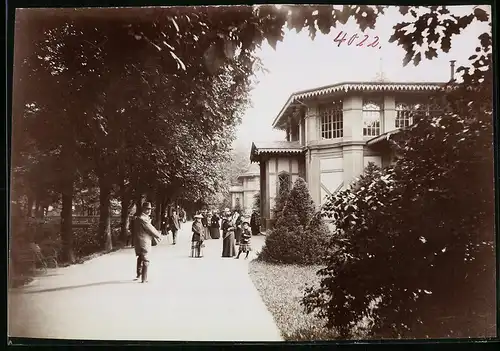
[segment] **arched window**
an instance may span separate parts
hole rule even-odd
[[[278,189],[279,193],[280,193],[285,190],[290,190],[291,186],[291,178],[289,173],[285,172],[281,172],[278,176],[278,180],[279,184],[278,185]]]
[[[363,101],[363,136],[376,136],[380,134],[381,119],[382,115],[382,101],[378,99],[368,99]]]

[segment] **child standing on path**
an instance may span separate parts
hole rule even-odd
[[[243,252],[247,253],[246,254],[245,259],[247,259],[250,251],[251,251],[251,247],[250,242],[252,235],[249,225],[249,223],[248,219],[244,219],[242,222],[242,231],[240,241],[239,250],[236,259],[239,259],[240,254]]]
[[[201,224],[202,215],[198,214],[194,216],[194,222],[192,225],[192,233],[193,231],[192,240],[191,253],[191,257],[198,258],[203,257],[202,252],[203,243],[204,237],[204,229],[202,223]]]

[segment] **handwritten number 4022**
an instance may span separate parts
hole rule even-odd
[[[334,40],[334,42],[338,43],[338,47],[339,46],[344,42],[346,41],[349,46],[353,44],[354,40],[355,40],[360,37],[356,34],[354,34],[347,42],[347,33],[343,33],[343,31],[340,31],[340,32]],[[377,47],[379,44],[379,37],[375,35],[373,42],[370,43],[365,46],[367,47]],[[360,42],[355,45],[358,47],[360,47],[364,46],[365,41],[367,41],[369,37],[368,35],[364,35],[364,37]]]

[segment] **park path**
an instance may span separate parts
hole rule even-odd
[[[190,222],[183,224],[179,233],[177,246],[172,245],[164,239],[153,251],[148,277],[150,282],[144,285],[133,280],[135,273],[135,251],[129,248],[98,257],[83,264],[49,270],[48,274],[38,278],[26,287],[9,290],[9,336],[14,337],[103,340],[126,340],[253,341],[281,341],[280,333],[248,275],[248,262],[255,257],[255,251],[250,254],[249,260],[226,258],[221,258],[222,239],[207,240],[203,259],[190,259]],[[254,237],[253,248],[259,250],[264,241],[264,237]]]

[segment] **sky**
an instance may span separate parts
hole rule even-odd
[[[480,34],[490,30],[487,23],[475,23],[466,28],[460,35],[452,37],[452,45],[448,54],[438,50],[438,57],[431,60],[423,58],[419,65],[415,67],[412,62],[403,68],[404,50],[395,43],[390,44],[388,40],[393,33],[393,26],[405,20],[396,6],[388,9],[385,15],[378,19],[375,29],[367,29],[364,34],[371,35],[365,44],[375,35],[380,38],[380,48],[374,48],[350,46],[345,42],[339,46],[333,41],[340,31],[347,33],[347,39],[356,33],[363,39],[363,34],[354,20],[333,29],[328,36],[318,33],[314,41],[310,38],[307,29],[297,34],[295,30],[285,29],[285,39],[278,43],[275,51],[266,42],[257,53],[268,73],[257,73],[256,77],[258,81],[251,93],[252,108],[247,109],[242,119],[242,124],[238,127],[235,147],[248,149],[253,141],[262,141],[281,140],[285,137],[283,132],[272,129],[272,122],[293,92],[348,81],[372,81],[381,68],[388,81],[411,81],[416,82],[435,81],[448,81],[450,77],[450,60],[456,60],[456,68],[462,65],[467,65],[468,59],[478,44],[477,38]],[[453,6],[449,8],[452,13],[462,15],[471,13],[473,6]],[[491,13],[489,6],[480,7]]]

